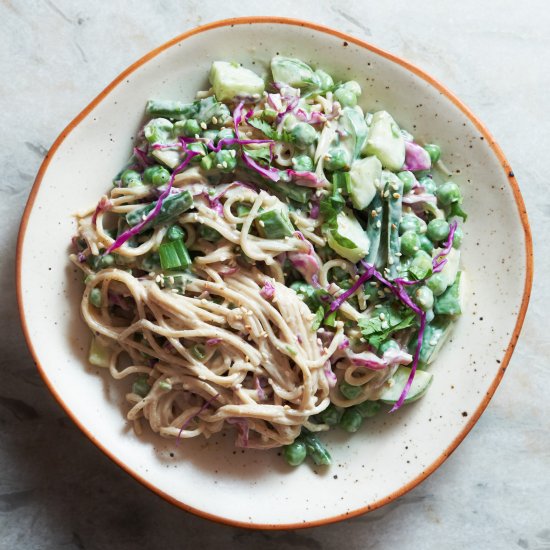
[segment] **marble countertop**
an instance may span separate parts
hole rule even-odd
[[[254,0],[219,2],[208,0],[137,2],[128,1],[85,3],[66,0],[3,0],[0,4],[0,51],[2,134],[0,197],[1,353],[0,424],[0,549],[57,549],[210,548],[319,549],[344,547],[349,550],[399,547],[423,549],[456,548],[550,549],[550,401],[548,397],[550,349],[548,303],[550,294],[541,275],[550,271],[550,246],[545,235],[550,212],[547,178],[550,129],[546,119],[550,110],[550,11],[546,0],[497,0],[357,2],[344,4],[333,0],[278,1],[275,14]],[[536,273],[533,293],[521,340],[499,389],[482,418],[459,448],[430,478],[401,499],[375,512],[343,523],[302,531],[256,532],[214,524],[173,507],[139,485],[95,448],[68,419],[42,383],[22,336],[16,304],[14,276],[15,244],[20,218],[36,172],[49,146],[67,123],[125,67],[151,49],[191,27],[220,18],[271,14],[303,18],[336,27],[411,60],[445,83],[488,125],[509,158],[525,198],[534,234]]]

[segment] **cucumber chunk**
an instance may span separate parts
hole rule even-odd
[[[374,156],[371,156],[355,161],[352,165],[350,172],[350,183],[348,191],[354,207],[359,210],[365,209],[373,200],[377,192],[380,188],[382,173],[382,166],[378,158]]]
[[[241,97],[255,97],[259,98],[264,91],[265,87],[264,81],[256,73],[237,64],[223,61],[215,61],[212,65],[209,78],[212,85],[215,96],[220,101],[227,101]]]
[[[369,155],[374,155],[378,157],[384,167],[390,170],[395,171],[401,170],[405,161],[405,141],[398,126],[390,114],[385,111],[375,112],[372,118],[369,135],[362,153]]]
[[[397,402],[407,382],[411,372],[411,368],[400,365],[390,380],[394,383],[388,388],[388,382],[382,392],[379,396],[379,400],[386,404],[394,405]],[[426,371],[417,370],[414,377],[413,381],[404,403],[407,404],[415,401],[421,398],[427,391],[433,380],[433,375]]]
[[[329,229],[327,233],[327,243],[337,254],[353,263],[357,263],[367,255],[369,251],[370,243],[369,239],[365,231],[353,214],[350,209],[345,209],[336,216],[336,227]]]

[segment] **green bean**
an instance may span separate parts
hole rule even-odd
[[[398,268],[400,261],[399,255],[400,251],[399,224],[401,219],[402,207],[403,181],[390,172],[387,172],[387,182],[385,196],[389,191],[388,202],[388,221],[387,234],[388,242],[387,249],[388,255],[387,260],[390,278],[395,278],[398,274]]]
[[[317,437],[313,433],[306,432],[301,436],[306,446],[307,453],[313,460],[316,465],[330,465],[331,461],[331,457],[327,450]]]
[[[159,225],[166,224],[193,206],[193,198],[187,190],[180,193],[168,196],[163,202],[158,215],[149,222],[142,230]],[[141,222],[155,207],[157,203],[156,201],[145,206],[135,209],[126,214],[126,221],[131,228]]]

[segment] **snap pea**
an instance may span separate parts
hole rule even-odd
[[[159,225],[166,224],[193,206],[193,199],[191,195],[187,190],[183,192],[168,196],[162,203],[159,214],[148,223],[142,230]],[[126,221],[131,228],[141,222],[155,207],[157,203],[156,201],[148,205],[132,210],[126,214]]]
[[[310,432],[302,433],[302,438],[306,446],[307,453],[312,459],[316,465],[331,465],[331,456],[327,450],[316,436]]]

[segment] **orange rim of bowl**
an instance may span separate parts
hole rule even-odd
[[[401,58],[357,38],[325,26],[297,19],[281,17],[259,16],[225,19],[194,28],[176,37],[148,53],[126,69],[116,78],[86,107],[71,121],[58,137],[46,155],[36,177],[24,211],[18,235],[16,269],[17,298],[22,327],[28,346],[39,371],[47,387],[67,414],[83,433],[115,463],[149,489],[170,503],[203,518],[234,526],[258,529],[293,529],[319,526],[336,522],[372,511],[396,499],[411,490],[435,471],[454,451],[475,424],[487,406],[501,380],[508,365],[521,331],[529,302],[533,275],[533,253],[531,232],[524,202],[512,170],[501,149],[483,124],[450,90],[419,68]],[[200,33],[223,27],[247,24],[278,24],[304,27],[339,38],[368,50],[403,67],[429,83],[443,94],[466,115],[485,139],[500,162],[514,195],[524,232],[526,260],[526,270],[522,302],[512,336],[502,360],[500,368],[484,398],[460,433],[436,460],[415,478],[386,497],[360,509],[319,520],[288,524],[259,524],[243,522],[214,515],[186,504],[159,489],[129,467],[94,437],[75,416],[50,382],[40,363],[39,358],[30,338],[23,306],[21,280],[22,249],[29,217],[40,185],[52,157],[68,135],[114,88],[137,69],[170,47]]]

